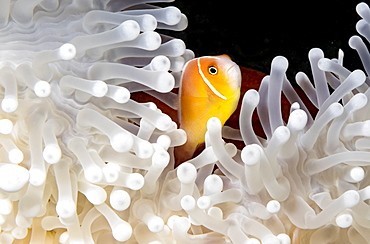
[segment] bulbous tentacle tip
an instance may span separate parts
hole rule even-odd
[[[195,57],[183,41],[159,34],[161,29],[179,31],[188,25],[187,17],[176,7],[151,7],[146,0],[101,2],[89,0],[73,1],[6,1],[1,1],[0,27],[2,48],[0,59],[1,112],[0,125],[0,224],[5,227],[0,236],[1,241],[27,238],[34,240],[43,236],[54,238],[52,242],[91,243],[108,241],[151,243],[224,242],[225,238],[235,243],[291,243],[303,236],[313,242],[368,243],[366,203],[370,196],[366,172],[369,165],[369,108],[367,93],[369,86],[370,58],[365,39],[370,40],[370,11],[367,4],[361,3],[355,8],[362,19],[355,25],[360,36],[350,37],[349,44],[360,56],[364,70],[346,70],[343,52],[333,59],[326,58],[322,49],[314,48],[308,53],[313,79],[300,71],[295,78],[308,98],[308,103],[301,97],[302,93],[292,87],[286,74],[289,64],[285,57],[279,56],[272,60],[270,75],[263,78],[259,90],[249,90],[244,94],[239,122],[240,129],[222,128],[223,122],[216,118],[208,119],[205,146],[193,157],[199,141],[192,142],[191,133],[185,134],[158,104],[135,101],[133,93],[145,92],[176,109],[178,95],[170,91],[179,85],[185,63]],[[255,109],[266,138],[257,136],[252,123]],[[66,229],[63,234],[52,236],[44,234],[55,229]],[[228,137],[241,142],[239,148],[228,141]],[[280,225],[268,225],[269,221],[281,221]],[[281,106],[282,93],[287,98]],[[35,225],[41,217],[41,228]],[[319,113],[310,113],[312,107]]]

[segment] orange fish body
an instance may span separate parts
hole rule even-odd
[[[241,77],[241,73],[239,67],[225,54],[220,56],[207,56],[194,59],[188,62],[183,70],[179,96],[180,97],[179,106],[180,110],[179,115],[180,128],[184,130],[187,134],[187,141],[184,145],[177,149],[176,158],[177,163],[180,163],[191,158],[198,145],[204,142],[207,121],[212,117],[218,117],[223,125],[235,110],[237,106],[240,95]]]

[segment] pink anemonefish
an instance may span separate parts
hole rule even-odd
[[[218,117],[223,125],[228,119],[237,107],[240,95],[241,81],[241,73],[238,65],[231,60],[229,56],[225,55],[219,56],[205,56],[191,60],[184,66],[179,93],[179,116],[180,128],[184,130],[187,134],[187,142],[183,145],[176,149],[176,165],[177,165],[191,158],[193,155],[198,145],[204,142],[206,130],[206,125],[208,120],[213,117]]]

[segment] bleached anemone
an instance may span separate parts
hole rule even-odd
[[[160,8],[147,4],[155,1],[81,0],[75,1],[3,0],[0,9],[0,82],[1,86],[0,151],[0,243],[231,243],[370,243],[370,208],[367,201],[370,197],[368,169],[370,160],[369,117],[370,55],[362,39],[356,35],[350,39],[350,46],[359,52],[366,74],[360,70],[350,71],[343,67],[343,53],[336,59],[327,59],[319,48],[312,49],[309,54],[314,84],[305,73],[297,73],[296,80],[318,111],[314,118],[290,84],[285,74],[289,64],[284,57],[276,57],[272,62],[270,75],[263,79],[259,91],[249,90],[243,98],[240,120],[240,131],[227,128],[223,131],[217,118],[210,119],[207,125],[206,148],[196,157],[174,169],[173,148],[184,143],[186,136],[167,115],[161,112],[154,103],[140,103],[129,98],[131,93],[143,90],[176,108],[176,95],[168,92],[178,85],[183,64],[194,56],[180,40],[158,34],[155,29],[183,30],[187,25],[186,17],[175,7]],[[357,31],[370,42],[370,8],[362,2],[356,9],[363,19],[357,25]],[[257,137],[252,128],[251,117],[256,108],[267,139]],[[292,105],[288,123],[283,122],[280,105],[281,90]],[[222,137],[245,141],[245,147],[239,151],[234,144],[224,142]]]
[[[185,135],[168,116],[157,109],[154,103],[139,103],[130,99],[130,92],[150,90],[153,94],[170,92],[177,84],[183,64],[194,55],[186,49],[183,41],[158,34],[155,29],[181,30],[187,27],[187,18],[175,7],[160,8],[146,3],[152,1],[68,0],[35,1],[23,0],[16,1],[6,0],[0,2],[0,43],[0,75],[1,95],[0,142],[1,146],[0,183],[0,244],[24,239],[23,243],[91,243],[136,240],[139,220],[148,225],[150,231],[159,232],[165,227],[153,201],[153,209],[138,207],[141,202],[146,206],[145,197],[159,190],[157,180],[170,159],[167,149],[184,143]]]

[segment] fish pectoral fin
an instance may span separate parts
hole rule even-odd
[[[192,158],[198,145],[199,144],[195,144],[187,142],[183,145],[178,147],[175,147],[175,152],[174,150],[175,156],[175,165],[176,167],[182,163]]]
[[[180,108],[180,104],[179,99],[174,99],[172,104],[171,104],[173,109],[178,110],[178,112]]]

